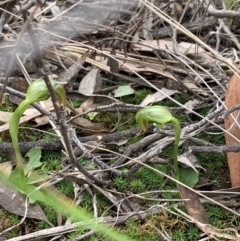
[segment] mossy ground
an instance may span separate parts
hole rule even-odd
[[[200,231],[193,224],[163,208],[160,212],[149,215],[144,219],[136,221],[134,218],[129,219],[125,224],[117,228],[117,230],[137,240],[143,241],[158,240],[163,240],[159,234],[159,230],[171,236],[173,241],[192,241],[199,240]],[[180,197],[179,192],[172,192],[176,189],[174,183],[168,180],[162,175],[146,167],[141,167],[132,177],[128,179],[118,176],[113,178],[115,190],[121,193],[132,193],[142,195],[143,199],[133,199],[132,201],[145,209],[155,205],[160,205],[164,203],[156,199],[175,199]],[[198,160],[207,171],[207,176],[210,181],[214,181],[217,185],[217,188],[227,188],[230,184],[226,156],[222,155],[208,154],[201,153],[197,155]],[[117,127],[116,131],[128,129],[136,126],[135,118],[135,114],[131,113],[122,113],[119,121],[119,113],[100,113],[92,121],[104,123],[106,129],[111,129]],[[232,227],[239,230],[240,228],[239,219],[225,210],[215,205],[204,204],[204,206],[211,223],[217,228],[225,228]],[[97,195],[97,203],[98,215],[112,215],[116,212],[107,198],[102,194],[91,190],[94,192],[83,191],[81,207],[85,208],[89,213],[93,213],[93,194]],[[20,126],[19,137],[20,141],[48,140],[54,138],[52,129],[44,127],[45,134],[32,128],[33,123],[29,122]],[[44,173],[51,172],[57,172],[63,170],[64,166],[61,162],[62,154],[58,152],[43,151],[41,160],[43,163],[40,172]],[[135,95],[125,96],[120,99],[127,103],[136,104],[140,104],[147,95],[153,93],[152,89],[144,88],[136,90]],[[0,232],[20,221],[20,217],[16,215],[0,209],[0,215],[4,221],[0,227]],[[33,220],[27,218],[23,225],[29,226],[29,232],[45,229],[50,226],[43,221]],[[62,181],[55,186],[64,194],[72,198],[74,195],[74,188],[72,183],[68,181]],[[201,134],[197,137],[209,142],[217,144],[224,144],[224,138],[223,134]],[[45,213],[50,222],[57,224],[58,215],[53,208],[43,207]],[[149,166],[164,173],[171,174],[172,169],[169,165],[155,164],[149,164]],[[160,156],[162,158],[171,160],[173,156],[173,147],[169,147],[162,152]],[[60,240],[67,240],[83,234],[86,231],[80,228],[74,232],[65,236]],[[177,104],[169,100],[164,100],[154,104],[170,107],[177,107]],[[190,98],[186,95],[177,94],[173,97],[178,101],[183,104]],[[2,108],[4,111],[13,111],[15,107],[6,101]],[[139,136],[129,139],[125,146],[138,142],[143,136]],[[94,235],[85,239],[86,241],[103,240],[102,236]],[[182,123],[186,120],[186,116],[180,111],[175,113]],[[9,141],[10,138],[7,132],[1,134],[1,141]],[[11,237],[18,236],[21,226],[11,231]],[[1,154],[1,162],[12,159],[7,155]],[[77,101],[72,101],[73,107],[78,107],[80,103]],[[86,159],[81,162],[88,168],[89,160]],[[200,114],[206,115],[210,109],[203,109]],[[174,211],[171,201],[168,206],[169,210]],[[183,205],[181,208],[186,211]],[[108,240],[105,236],[104,240]]]

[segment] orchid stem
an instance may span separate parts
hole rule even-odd
[[[145,107],[137,112],[136,117],[136,121],[143,130],[146,131],[148,127],[149,122],[154,122],[158,124],[159,128],[160,128],[167,123],[171,122],[173,124],[175,132],[174,153],[174,171],[175,179],[179,181],[178,157],[178,145],[180,140],[181,130],[180,124],[178,120],[174,117],[172,115],[165,107],[159,106],[147,106],[149,107]]]
[[[22,115],[28,107],[31,104],[39,101],[43,101],[48,99],[50,95],[45,82],[42,78],[31,83],[28,88],[25,100],[23,100],[16,110],[14,112],[9,122],[9,131],[11,136],[13,147],[15,152],[17,167],[21,173],[22,171],[23,173],[23,162],[19,146],[18,136],[19,128],[19,122]],[[51,80],[51,84],[53,85],[54,90],[57,95],[58,99],[63,105],[63,106],[65,110],[66,102],[66,95],[64,87],[58,84],[53,80]]]
[[[18,138],[19,126],[19,122],[22,115],[28,107],[30,104],[28,100],[26,98],[25,100],[21,102],[21,103],[14,112],[9,122],[9,131],[11,136],[13,147],[15,152],[17,167],[21,172],[23,169],[23,164],[22,157],[20,151]]]
[[[179,181],[179,177],[178,160],[178,147],[180,139],[181,131],[180,123],[179,122],[176,118],[172,117],[172,121],[171,121],[174,127],[175,133],[174,151],[174,171],[175,179]]]

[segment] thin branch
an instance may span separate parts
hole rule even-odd
[[[213,16],[219,18],[239,18],[240,16],[240,12],[238,11],[231,10],[227,10],[221,9],[223,10],[219,10],[213,7],[212,3],[208,8],[208,12],[209,16]]]
[[[236,145],[232,145],[228,146],[226,145],[218,146],[214,145],[208,146],[189,146],[188,148],[191,152],[196,153],[211,153],[222,154],[226,154],[228,152],[239,152],[240,150],[240,145],[238,144],[234,144]]]
[[[236,106],[229,107],[228,110],[225,111],[222,115],[222,119],[228,118],[226,117],[231,114],[233,112],[240,109],[240,105],[234,105]]]
[[[134,128],[132,129],[126,130],[119,132],[102,135],[95,135],[84,137],[79,137],[79,140],[83,143],[91,141],[93,141],[105,143],[113,141],[117,141],[127,136],[131,138],[132,137],[136,136],[136,134],[140,132],[140,128]],[[29,151],[32,148],[37,146],[42,148],[42,150],[48,150],[55,151],[59,150],[63,148],[61,142],[58,138],[54,138],[50,140],[35,141],[27,142],[21,142],[19,145],[21,153],[25,153]],[[12,143],[0,143],[0,152],[3,153],[8,154],[12,154],[13,150],[13,148]]]

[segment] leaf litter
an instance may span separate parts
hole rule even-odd
[[[85,198],[84,194],[87,189],[98,191],[110,201],[108,209],[115,212],[111,204],[117,208],[116,218],[125,212],[136,211],[132,201],[128,203],[128,195],[139,195],[147,186],[150,193],[160,188],[167,192],[162,183],[155,187],[152,179],[149,187],[149,180],[142,178],[146,183],[134,179],[141,173],[142,168],[138,161],[152,165],[150,161],[157,156],[155,166],[165,164],[167,160],[163,154],[173,143],[171,125],[162,130],[152,126],[145,137],[138,129],[137,135],[131,130],[135,125],[134,115],[140,107],[155,104],[165,105],[171,100],[169,108],[173,115],[182,119],[182,135],[180,147],[183,152],[179,161],[199,172],[210,172],[209,165],[200,162],[200,157],[193,151],[195,146],[202,148],[202,153],[208,148],[213,153],[217,150],[213,147],[228,148],[225,144],[201,139],[202,134],[226,131],[226,145],[238,144],[238,129],[230,127],[232,123],[230,117],[225,118],[225,130],[222,125],[224,111],[238,104],[236,100],[229,101],[229,96],[238,96],[236,85],[228,81],[233,74],[237,80],[239,73],[237,67],[233,66],[236,53],[233,37],[239,23],[232,21],[228,27],[233,32],[229,41],[218,41],[223,37],[217,33],[215,28],[220,17],[211,15],[208,5],[198,6],[198,1],[175,3],[165,6],[166,3],[153,1],[156,7],[179,22],[178,32],[172,20],[172,27],[167,20],[159,17],[161,12],[157,12],[150,3],[146,6],[147,0],[132,3],[123,0],[118,7],[116,1],[84,1],[75,5],[48,3],[36,9],[31,8],[27,11],[34,14],[39,33],[45,64],[49,74],[57,76],[57,80],[65,85],[70,101],[79,101],[80,106],[66,116],[67,124],[76,127],[80,138],[86,138],[86,143],[92,143],[88,157],[93,163],[89,171],[99,177],[116,183],[107,189],[90,181],[88,185],[80,186],[81,197]],[[18,41],[15,33],[6,28],[1,41],[1,69],[5,69],[13,55],[8,50],[9,42],[7,36],[11,37],[11,43],[17,44],[16,50],[25,69],[13,66],[17,70],[11,73],[15,79],[7,86],[23,93],[27,90],[21,74],[40,78],[37,67],[33,69],[34,57],[31,53],[31,47],[27,48],[25,43],[30,41],[27,33]],[[198,190],[190,190],[181,185],[179,190],[184,200],[190,199],[191,202],[184,201],[190,218],[204,234],[238,240],[238,233],[234,236],[222,234],[217,227],[206,228],[209,221],[200,199]],[[16,195],[19,208],[15,211],[7,202],[11,197],[3,183],[0,204],[11,213],[24,214],[25,202],[23,195],[15,190],[8,190]],[[48,118],[40,113],[30,108],[25,116],[21,118],[21,123],[35,119],[38,126],[42,125],[46,130],[50,130]],[[34,209],[30,205],[28,217],[48,221],[39,204],[35,204]],[[11,113],[7,111],[0,111],[1,121],[5,123],[0,128],[1,134],[8,131],[8,119]],[[21,32],[24,21],[16,15],[21,16],[19,6],[15,4],[16,20],[15,31]],[[229,185],[219,185],[214,189],[225,189],[235,185],[235,178],[240,175],[230,171]],[[227,154],[230,170],[233,160],[239,150],[238,145],[234,151]],[[41,170],[40,162],[28,162],[28,169]],[[190,177],[190,172],[185,174],[191,180],[190,187],[198,187],[198,177]],[[208,12],[210,16],[193,15],[197,8]],[[152,91],[138,99],[138,95],[144,88]],[[10,101],[19,105],[20,98],[13,100],[11,93]],[[8,164],[8,174],[14,168],[12,164]],[[4,153],[4,141],[0,144],[1,152]],[[226,106],[223,102],[227,87]],[[9,20],[10,28],[14,26],[14,21]],[[3,2],[3,8],[8,10],[9,6]],[[174,185],[166,181],[167,185],[174,189]],[[187,95],[187,100],[181,99],[181,95]],[[81,158],[84,152],[80,152],[76,158]],[[52,111],[52,107],[44,106],[48,111]],[[125,130],[129,131],[127,135],[120,134]],[[118,170],[112,163],[119,163]],[[218,6],[224,15],[224,7]],[[194,36],[185,31],[185,26]],[[3,77],[9,73],[3,70]],[[229,134],[234,141],[229,142]],[[159,140],[154,139],[157,132]],[[239,216],[235,210],[231,210],[234,214]],[[49,176],[54,178],[55,171]],[[191,18],[191,27],[187,21]],[[122,178],[116,182],[118,175]],[[73,170],[67,169],[70,175]],[[28,145],[23,138],[22,143]],[[219,167],[225,170],[227,166]],[[216,35],[211,35],[213,30]],[[172,165],[170,160],[167,165]],[[160,200],[164,196],[158,196]],[[168,159],[172,158],[171,153]]]

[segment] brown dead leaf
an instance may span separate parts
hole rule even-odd
[[[26,196],[25,196],[20,193],[12,186],[1,180],[0,185],[0,203],[3,207],[5,209],[12,213],[22,216],[24,216],[26,208],[25,205]],[[28,207],[27,217],[30,218],[41,220],[45,221],[45,222],[49,223],[49,222],[47,218],[41,208],[38,204],[29,204]]]
[[[49,111],[55,110],[54,109],[53,104],[51,100],[52,99],[49,99],[45,101],[42,101],[43,105],[44,103],[44,108]],[[29,107],[24,113],[25,116],[30,115],[37,113],[41,114],[38,110],[33,107]]]
[[[0,163],[0,172],[4,173],[4,176],[8,178],[11,174],[13,166],[13,162],[11,161],[6,161],[8,162],[4,162]]]
[[[181,196],[183,199],[187,199],[187,201],[184,201],[185,205],[190,216],[194,219],[201,223],[208,224],[209,222],[208,218],[203,207],[203,206],[200,201],[198,195],[194,192],[188,189],[181,185],[179,185],[179,189]]]
[[[225,104],[227,108],[229,108],[240,104],[240,78],[236,75],[238,74],[234,74],[230,80],[228,88],[225,99]],[[232,187],[240,186],[240,152],[227,152],[227,156],[230,173],[230,175]],[[225,127],[225,129],[233,135],[239,140],[240,140],[240,130],[239,126],[235,123],[234,124],[234,119],[233,119],[230,114],[224,121]],[[229,135],[230,134],[225,133],[225,139],[226,145],[230,145],[239,144],[239,141],[237,141]],[[239,110],[233,112],[232,115],[236,118],[238,123],[240,124]]]
[[[20,119],[19,125],[20,124],[26,122],[42,115],[40,112],[33,108],[28,108],[24,113],[25,116],[22,116]],[[5,116],[1,118],[5,118],[7,121],[7,123],[3,125],[0,126],[0,132],[1,132],[5,131],[9,129],[9,123],[8,123],[12,114],[13,113],[3,112],[2,115],[5,115]],[[46,101],[47,108],[50,108],[47,110],[52,110],[53,108],[52,104],[50,102],[52,101]],[[6,115],[3,113],[8,113]],[[0,111],[0,115],[1,117],[1,113]],[[45,101],[44,102],[45,104]]]
[[[29,14],[33,14],[34,16],[34,18],[38,16],[41,12],[42,11],[41,6],[43,4],[44,2],[44,0],[40,0],[39,2],[41,5],[33,5],[33,7],[32,7],[27,10],[29,13]]]
[[[153,94],[148,94],[145,99],[144,99],[140,105],[143,107],[144,106],[146,106],[153,103],[158,102],[168,97],[166,96],[167,95],[169,96],[170,96],[176,93],[180,93],[179,92],[178,90],[171,90],[164,88],[160,89],[166,94],[166,95],[165,96],[164,94],[160,92],[156,92]]]
[[[53,15],[54,17],[55,15],[55,17],[61,13],[59,6],[53,5],[52,5],[50,9]]]
[[[87,119],[80,117],[73,119],[72,122],[74,124],[81,127],[82,129],[83,127],[83,132],[85,135],[90,134],[94,134],[99,133],[106,132],[106,130],[104,130],[104,128],[102,124],[98,123],[94,123],[90,121]]]
[[[126,139],[121,139],[117,141],[111,141],[105,144],[108,145],[106,144],[113,145],[115,147],[119,147],[124,145],[129,141]]]
[[[94,67],[90,71],[82,80],[79,86],[78,91],[81,94],[85,94],[83,95],[88,96],[90,97],[86,99],[76,111],[79,114],[91,108],[94,102],[94,97],[92,97],[94,91],[101,89],[102,84],[102,80],[99,69]]]
[[[49,118],[48,117],[44,115],[43,117],[43,115],[38,117],[37,117],[33,120],[38,124],[34,126],[36,127],[38,126],[42,126],[45,125],[49,123]]]
[[[35,118],[34,117],[34,121],[38,124],[34,127],[39,126],[45,125],[49,123],[49,119],[48,116],[42,115],[40,116],[39,116]],[[51,100],[52,99],[49,99],[45,101],[42,101],[44,108],[48,110],[50,112],[54,110],[53,104]],[[34,108],[31,107],[27,109],[24,113],[24,115],[30,115],[34,113],[38,113],[41,114],[39,111]]]
[[[80,107],[76,109],[76,111],[79,115],[80,114],[85,111],[91,108],[92,108],[93,103],[94,101],[94,97],[90,97],[82,103]]]
[[[133,47],[136,51],[143,51],[152,52],[154,47],[160,48],[161,50],[174,51],[174,46],[173,48],[174,43],[172,40],[162,39],[161,40],[161,41],[156,40],[148,41],[146,46],[145,42],[146,43],[145,41],[141,41],[137,44],[134,44]],[[186,42],[181,42],[178,44],[178,48],[179,54],[185,55],[189,54],[193,54],[196,55],[196,52],[198,57],[202,57],[205,60],[210,61],[214,59],[208,53],[205,49],[198,45],[194,43]],[[153,47],[152,49],[150,46],[151,44]]]
[[[128,73],[132,74],[132,70],[133,70],[139,73],[142,72],[148,72],[155,73],[162,76],[169,78],[178,82],[178,80],[169,72],[165,70],[165,67],[160,65],[160,64],[157,66],[149,67],[141,65],[140,66],[138,62],[134,62],[126,61],[124,66],[121,66],[121,69]]]
[[[102,125],[98,123],[93,123],[85,118],[79,117],[74,119],[73,118],[72,123],[79,126],[83,128],[89,129],[98,130],[102,127]]]
[[[95,103],[89,104],[92,102],[89,99],[89,97],[87,100],[82,103],[89,103],[88,105],[84,104],[83,106],[81,105],[80,107],[76,108],[75,109],[77,113],[81,113],[87,109],[91,109],[90,108],[92,109],[100,106],[107,105],[110,103],[108,102]],[[88,101],[90,102],[87,102]]]
[[[3,111],[0,111],[0,121],[5,123],[9,122],[10,119],[12,115],[12,113]]]
[[[194,223],[195,223],[197,227],[205,233],[205,234],[220,238],[223,238],[227,240],[233,240],[238,241],[240,240],[240,236],[237,231],[237,230],[233,228],[219,229],[218,229],[207,223],[201,222],[189,215],[188,215],[179,209],[177,208],[175,208],[180,214],[189,219]]]
[[[88,96],[91,96],[94,92],[95,91],[101,89],[102,84],[102,80],[99,69],[97,68],[92,68],[89,72],[82,80],[79,86],[78,91],[78,92]]]
[[[143,18],[145,21],[144,20],[141,27],[143,34],[145,40],[150,41],[152,40],[152,35],[150,29],[152,29],[153,23],[153,16],[151,12],[147,9],[145,9],[144,18]]]
[[[24,116],[20,118],[20,120],[19,124],[26,122],[35,118],[35,117],[41,115],[37,113],[36,113],[28,116]],[[9,129],[9,123],[7,123],[5,124],[0,126],[0,132],[1,132],[5,131]]]
[[[189,89],[199,94],[206,96],[208,96],[208,93],[204,90],[198,87],[198,86],[191,82],[184,82],[184,85]]]
[[[171,6],[169,6],[171,9],[171,14],[175,14],[177,10],[177,12],[183,11],[182,5],[179,3],[175,2],[169,5]]]
[[[199,174],[199,178],[198,182],[195,186],[195,189],[206,190],[211,190],[215,187],[213,186],[217,183],[214,181],[210,181],[210,180],[206,172],[200,172]]]

